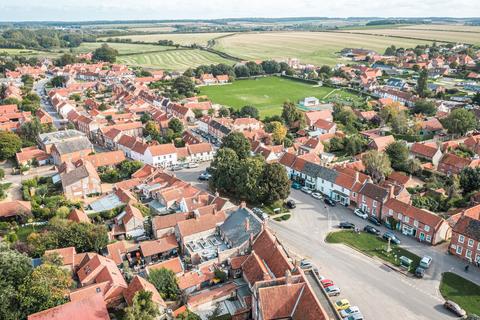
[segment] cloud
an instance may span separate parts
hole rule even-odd
[[[325,16],[334,17],[367,16],[421,17],[428,16],[440,16],[469,17],[480,16],[480,7],[477,0],[374,0],[337,0],[333,1],[311,0],[215,0],[121,0],[41,0],[17,0],[13,2],[3,0],[0,4],[0,20],[5,21],[34,20],[61,20],[65,21],[80,20],[122,20],[153,19],[194,19],[203,18],[207,19],[233,17],[279,17],[302,16]]]

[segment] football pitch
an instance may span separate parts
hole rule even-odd
[[[326,87],[320,87],[305,83],[284,78],[276,77],[261,78],[245,80],[236,80],[231,84],[216,86],[205,86],[200,88],[200,95],[206,95],[214,103],[216,103],[237,109],[247,105],[253,106],[259,109],[260,117],[271,116],[277,114],[281,114],[283,103],[288,102],[296,103],[306,97],[315,97],[322,101],[336,97],[341,99],[352,100],[360,100],[360,97],[342,90]]]

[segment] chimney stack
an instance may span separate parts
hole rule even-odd
[[[245,222],[244,224],[246,233],[247,232],[251,231],[250,230],[250,226],[249,219],[247,218],[245,218]]]
[[[246,203],[247,202],[243,201],[241,202],[239,207],[241,208],[239,209],[245,209],[246,207]]]
[[[291,273],[290,270],[287,269],[285,273],[285,282],[287,285],[291,285],[292,281],[291,277]]]
[[[355,182],[359,182],[359,172],[357,171],[355,171]]]
[[[194,217],[197,221],[198,220],[200,219],[200,214],[198,210],[195,210],[193,211]]]

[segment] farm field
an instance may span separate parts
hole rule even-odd
[[[281,60],[291,57],[299,58],[301,62],[319,65],[325,64],[330,65],[334,65],[338,63],[346,63],[350,61],[338,57],[336,53],[346,47],[365,48],[383,52],[389,46],[393,44],[399,47],[413,47],[419,44],[432,43],[427,41],[404,39],[379,36],[366,35],[335,32],[269,32],[265,33],[238,33],[231,36],[218,39],[214,48],[240,58],[252,60],[259,59],[277,59]]]
[[[190,45],[195,43],[201,45],[207,45],[208,41],[215,38],[227,35],[230,33],[192,33],[180,34],[182,33],[175,34],[171,34],[159,34],[137,35],[133,35],[116,37],[114,38],[126,39],[130,39],[133,41],[137,41],[150,43],[157,42],[160,40],[171,40],[175,43],[182,45]],[[105,40],[107,38],[100,38]]]
[[[216,64],[223,63],[231,65],[235,62],[225,59],[215,54],[197,49],[180,49],[174,50],[168,50],[156,52],[125,55],[117,57],[117,62],[125,64],[150,68],[155,68],[174,71],[183,71],[191,67],[194,67],[205,64]]]
[[[346,31],[339,31],[342,32],[352,32],[364,34],[387,36],[409,37],[413,38],[439,41],[458,42],[463,42],[471,44],[480,44],[480,33],[469,31],[451,30],[453,31],[431,30],[426,30],[414,28],[411,26],[408,27],[398,28],[372,29],[360,29],[356,30],[354,29]]]
[[[261,117],[269,116],[277,114],[281,114],[283,103],[287,101],[295,103],[306,97],[314,96],[321,100],[326,98],[332,98],[338,95],[342,98],[359,99],[354,95],[343,91],[325,87],[317,87],[304,83],[283,78],[275,77],[262,78],[247,80],[237,80],[231,84],[218,86],[204,86],[200,88],[200,95],[206,95],[212,102],[238,109],[246,105],[252,105],[259,109]]]
[[[125,54],[131,54],[148,52],[153,51],[158,51],[171,49],[171,47],[161,46],[157,45],[143,44],[116,43],[115,43],[108,42],[108,45],[118,51],[120,55]],[[101,46],[104,42],[84,42],[79,47],[72,49],[76,53],[84,53],[93,51]]]
[[[41,51],[26,49],[18,49],[4,48],[0,48],[0,54],[6,53],[6,54],[10,55],[14,55],[30,57],[43,57],[54,58],[58,56],[58,53],[55,52]]]
[[[400,28],[407,29],[429,30],[451,31],[470,32],[479,32],[480,34],[480,26],[476,26],[454,25],[440,25],[442,24],[432,25],[427,24],[425,25],[413,25],[403,26]]]

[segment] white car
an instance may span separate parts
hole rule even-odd
[[[311,195],[313,198],[318,199],[322,199],[323,197],[321,193],[317,192],[312,192]]]
[[[350,315],[342,319],[345,320],[364,320],[364,318],[362,314],[360,313],[357,313]]]
[[[305,186],[301,188],[301,191],[307,194],[311,194],[312,192],[313,191],[309,188]]]
[[[192,162],[190,163],[189,163],[187,167],[190,168],[196,168],[200,165],[198,163]]]
[[[356,215],[362,218],[363,219],[367,219],[368,215],[368,214],[362,211],[362,210],[358,208],[354,210],[355,215]]]
[[[325,288],[325,290],[329,297],[330,296],[336,296],[340,295],[340,288],[337,288],[339,287],[332,285],[334,286],[329,286]]]
[[[358,306],[350,306],[350,307],[344,310],[341,310],[340,313],[341,317],[344,318],[357,313],[360,313],[360,310]]]
[[[420,267],[425,268],[423,269],[427,269],[429,268],[431,264],[433,259],[429,256],[425,256],[421,259],[420,263]]]

